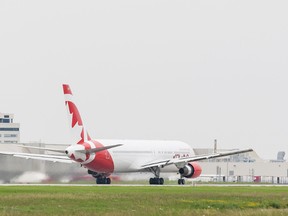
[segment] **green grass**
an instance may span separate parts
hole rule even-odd
[[[213,187],[207,186],[191,187],[171,186],[167,187],[163,186],[148,187],[134,186],[130,187],[110,186],[89,186],[85,187],[79,186],[68,187],[64,186],[0,186],[0,215],[202,215],[277,215],[288,215],[288,187],[243,187]]]

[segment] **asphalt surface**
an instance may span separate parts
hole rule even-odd
[[[41,186],[45,187],[50,186],[62,186],[73,187],[77,186],[82,187],[135,187],[139,186],[148,187],[176,187],[174,186],[181,187],[199,187],[203,186],[220,187],[264,187],[262,186],[269,187],[288,187],[288,184],[196,184],[176,185],[159,185],[139,184],[112,184],[108,185],[98,184],[100,185],[94,184],[0,184],[0,187],[5,186],[9,187],[10,186]]]

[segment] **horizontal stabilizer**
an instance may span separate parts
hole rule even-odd
[[[55,155],[37,154],[26,153],[14,152],[4,152],[0,151],[0,155],[9,155],[20,158],[31,159],[41,160],[48,161],[56,162],[67,163],[73,163],[74,161],[69,159],[68,157],[59,155]]]
[[[115,145],[106,146],[95,148],[94,148],[87,150],[76,150],[76,152],[78,152],[88,154],[99,152],[112,148],[119,147],[117,146],[121,146],[124,144],[117,144]]]
[[[38,147],[32,146],[18,145],[20,147],[31,149],[45,150],[48,151],[56,152],[65,154],[65,150],[57,149],[48,148]]]

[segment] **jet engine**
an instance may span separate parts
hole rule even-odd
[[[199,164],[195,162],[190,162],[192,163],[189,163],[183,167],[179,169],[179,173],[180,173],[182,177],[191,178],[196,178],[200,176],[202,172],[202,169]]]

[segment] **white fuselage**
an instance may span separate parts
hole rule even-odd
[[[119,173],[124,172],[136,172],[140,170],[143,165],[148,164],[152,162],[171,159],[176,158],[188,157],[194,155],[193,149],[187,144],[183,142],[179,141],[172,141],[150,140],[96,140],[105,146],[108,145],[122,144],[124,145],[108,150],[111,155],[112,159],[114,163],[114,171]],[[160,170],[163,172],[172,172],[177,171],[176,165],[172,165]]]

